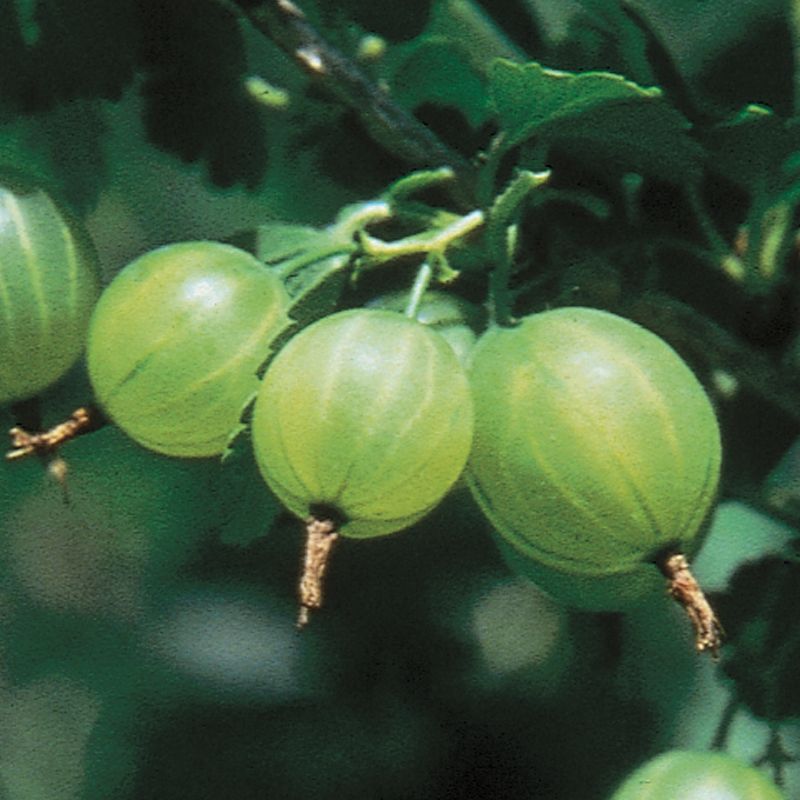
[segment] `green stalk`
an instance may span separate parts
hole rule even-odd
[[[507,187],[496,199],[488,214],[487,232],[486,237],[488,253],[494,264],[489,281],[490,318],[493,323],[500,325],[509,325],[512,321],[512,295],[509,287],[516,245],[517,230],[515,222],[524,202],[532,191],[546,184],[550,176],[550,170],[536,173],[525,170],[514,177]]]
[[[428,261],[425,261],[418,270],[411,292],[407,306],[404,313],[407,318],[415,319],[422,298],[427,290],[433,275],[433,270]]]
[[[743,284],[745,279],[745,268],[740,258],[732,253],[728,245],[718,231],[715,224],[702,201],[696,184],[690,183],[685,186],[686,196],[695,218],[712,253],[714,262],[726,275],[738,284]]]

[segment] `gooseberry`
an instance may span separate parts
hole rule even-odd
[[[465,300],[452,294],[435,290],[428,290],[422,296],[413,316],[418,322],[429,326],[447,340],[462,363],[467,364],[470,353],[477,339],[476,330],[482,326],[484,314],[481,309]],[[401,312],[406,311],[410,297],[409,292],[399,291],[376,297],[366,305],[371,308],[380,308]]]
[[[388,534],[407,527],[430,511],[456,482],[466,462],[472,438],[472,403],[466,374],[448,343],[430,329],[396,312],[373,309],[355,309],[332,314],[299,332],[278,354],[267,369],[253,409],[252,433],[255,455],[265,481],[289,510],[304,520],[322,534],[326,542],[336,533],[356,539]],[[300,597],[306,609],[320,605],[316,597]]]
[[[672,592],[692,614],[701,614],[698,648],[716,650],[718,625],[706,603],[700,611],[691,601],[705,602],[689,573],[686,559],[699,545],[704,521],[715,498],[720,468],[720,436],[715,414],[703,389],[687,365],[663,340],[635,323],[607,312],[588,308],[563,308],[527,316],[518,326],[490,329],[473,350],[470,373],[476,416],[474,442],[466,476],[474,497],[504,542],[509,558],[545,589],[568,603],[591,610],[620,610],[640,601],[668,573]]]
[[[633,772],[614,793],[611,800],[711,800],[716,797],[722,800],[783,800],[783,795],[774,783],[756,769],[741,761],[724,753],[674,750],[662,754],[645,763]]]
[[[269,355],[275,337],[287,327],[289,299],[279,279],[247,252],[228,245],[205,240],[166,245],[138,257],[120,272],[103,293],[91,319],[87,350],[89,375],[98,401],[114,422],[139,443],[148,448],[171,456],[209,456],[221,453],[238,423],[245,404],[258,388],[257,371]]]
[[[35,395],[56,381],[75,363],[83,349],[90,315],[99,291],[99,276],[96,255],[86,232],[57,207],[49,195],[40,189],[26,191],[0,187],[0,354],[0,404],[27,398]]]

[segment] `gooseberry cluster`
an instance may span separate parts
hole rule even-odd
[[[698,631],[698,648],[716,650],[720,630],[689,572],[686,557],[695,551],[717,489],[721,440],[711,404],[690,369],[664,341],[636,324],[610,313],[586,308],[564,308],[530,315],[515,324],[491,326],[478,340],[450,296],[430,294],[404,312],[396,299],[332,313],[295,332],[291,316],[294,302],[279,271],[234,246],[208,241],[168,244],[136,258],[113,279],[88,317],[97,292],[96,271],[45,194],[16,197],[6,191],[0,198],[7,222],[0,232],[6,254],[0,266],[0,337],[8,356],[0,369],[0,402],[34,394],[56,379],[75,358],[85,336],[88,371],[96,400],[107,416],[142,446],[174,457],[204,457],[222,454],[251,409],[250,426],[255,458],[265,482],[290,512],[307,522],[309,542],[301,588],[301,623],[321,602],[321,581],[328,553],[336,537],[367,538],[406,529],[436,506],[465,472],[469,489],[496,532],[509,560],[550,592],[572,604],[593,609],[614,609],[636,603],[668,575],[672,594],[686,605]]]

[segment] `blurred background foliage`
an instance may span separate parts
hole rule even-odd
[[[780,1],[648,0],[622,5],[611,0],[416,0],[408,2],[302,2],[312,25],[465,159],[491,144],[495,114],[487,86],[493,57],[535,61],[560,70],[611,70],[644,87],[659,85],[698,133],[684,152],[665,152],[662,139],[642,143],[655,176],[619,175],[609,160],[554,146],[546,155],[571,202],[545,208],[525,236],[540,255],[529,303],[565,300],[636,309],[641,290],[656,285],[724,329],[727,339],[704,339],[707,328],[688,328],[676,342],[713,392],[725,434],[726,462],[721,502],[695,571],[716,602],[731,639],[718,665],[696,657],[679,611],[662,598],[627,616],[574,613],[554,602],[504,566],[467,491],[456,491],[427,519],[396,537],[341,545],[329,579],[327,607],[301,635],[292,628],[301,532],[262,486],[246,447],[237,448],[232,464],[172,460],[146,452],[109,427],[69,445],[66,490],[37,461],[0,465],[0,530],[4,543],[0,582],[0,796],[9,800],[140,798],[544,798],[602,800],[642,760],[665,749],[722,747],[782,778],[788,798],[800,793],[800,727],[798,533],[800,521],[800,409],[791,405],[800,386],[797,258],[783,252],[759,259],[780,221],[774,209],[796,205],[800,164],[800,6]],[[367,135],[352,110],[322,89],[246,18],[258,3],[205,0],[4,0],[0,44],[0,166],[30,173],[88,223],[108,279],[134,256],[166,242],[200,238],[247,241],[248,232],[271,220],[327,225],[345,203],[376,195],[410,167]],[[91,396],[81,364],[40,399],[43,424],[58,422]],[[764,363],[781,369],[786,383],[762,381]],[[679,186],[690,172],[701,191],[688,199]],[[10,409],[0,409],[3,428],[18,421]],[[522,147],[517,164],[540,157]]]

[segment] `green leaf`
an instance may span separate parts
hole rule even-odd
[[[505,34],[492,16],[475,0],[445,0],[434,5],[427,28],[415,39],[391,48],[386,55],[382,76],[392,88],[392,93],[402,105],[414,109],[427,102],[458,108],[464,115],[471,127],[478,128],[485,122],[490,112],[487,84],[488,71],[494,59],[524,60],[524,55]]]
[[[627,4],[605,0],[582,0],[570,22],[564,48],[577,54],[568,60],[573,68],[579,53],[581,68],[601,68],[621,71],[639,81],[651,83],[656,80],[647,56],[647,39],[638,20],[631,17]]]
[[[256,231],[255,255],[282,275],[287,290],[292,298],[291,317],[294,323],[302,326],[332,311],[338,301],[346,280],[345,269],[349,262],[353,243],[341,240],[335,227],[321,229],[308,226],[276,222],[260,225]]]
[[[667,102],[658,88],[644,88],[616,74],[600,72],[574,73],[548,69],[535,62],[519,65],[499,59],[492,68],[490,88],[507,149],[531,140],[545,150],[555,145],[580,159],[621,172],[637,172],[675,182],[691,179],[698,175],[701,149],[688,135],[689,122]]]
[[[83,214],[94,206],[105,178],[105,155],[103,144],[106,128],[105,112],[100,101],[78,99],[33,115],[17,117],[0,122],[0,171],[20,172],[33,183],[44,188],[77,213]]]
[[[783,166],[798,147],[797,129],[793,131],[788,123],[766,106],[752,104],[745,107],[732,118],[714,127],[705,137],[710,153],[709,168],[746,190],[751,192],[771,187],[776,188],[785,181]]]
[[[698,105],[692,89],[682,71],[681,66],[668,45],[668,38],[660,33],[651,22],[650,15],[631,7],[630,3],[624,3],[624,14],[638,29],[644,43],[643,54],[648,66],[647,78],[643,82],[656,84],[661,88],[664,94],[679,111],[693,121],[706,118],[711,108],[701,109]],[[642,81],[640,73],[626,69],[623,73],[631,75]]]
[[[260,475],[253,456],[249,432],[242,432],[231,445],[222,466],[218,488],[220,503],[219,513],[221,521],[218,527],[219,540],[224,544],[244,547],[266,534],[274,519],[281,509],[280,503],[268,489]]]
[[[311,226],[292,224],[280,222],[271,222],[259,226],[256,231],[255,257],[267,264],[277,264],[318,246],[324,236],[323,232]]]
[[[427,102],[456,108],[462,112],[472,127],[478,127],[488,118],[489,106],[485,84],[456,45],[443,36],[429,36],[415,46],[407,58],[399,67],[393,76],[393,95],[403,105],[414,110]]]
[[[350,263],[350,254],[340,253],[309,264],[305,269],[287,284],[292,296],[291,317],[301,327],[334,311],[348,280],[348,267]]]
[[[491,93],[502,127],[510,143],[517,144],[540,132],[543,126],[576,121],[584,114],[609,104],[634,100],[649,100],[660,97],[659,89],[644,89],[618,75],[599,72],[574,73],[546,68],[535,62],[520,65],[499,58],[491,72]]]

